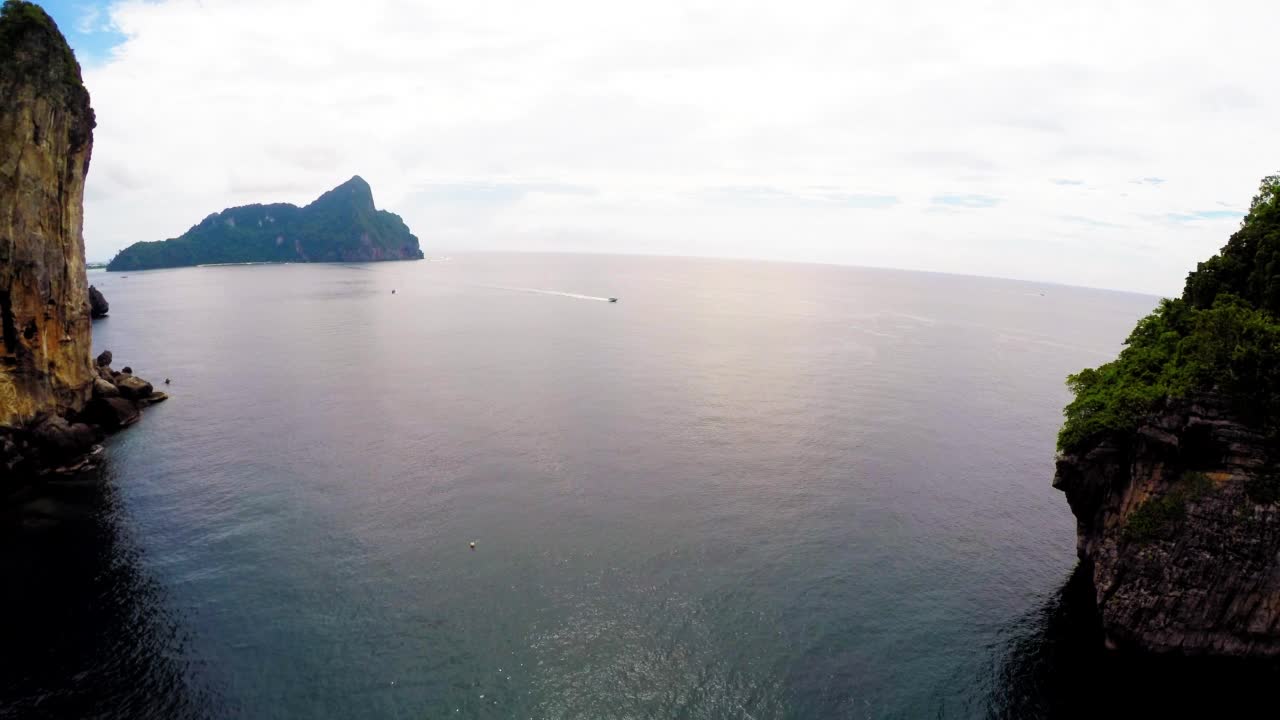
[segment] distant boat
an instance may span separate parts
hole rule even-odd
[[[608,302],[612,303],[616,303],[619,299],[615,297],[608,297]]]

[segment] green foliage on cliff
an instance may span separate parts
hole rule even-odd
[[[1064,412],[1066,419],[1057,440],[1060,451],[1079,450],[1101,434],[1134,432],[1142,416],[1165,398],[1180,398],[1196,392],[1214,391],[1237,397],[1241,408],[1273,433],[1280,429],[1280,291],[1280,175],[1265,178],[1247,216],[1219,254],[1202,263],[1188,277],[1182,298],[1163,300],[1157,310],[1138,323],[1115,361],[1070,376],[1066,382],[1075,396]]]
[[[1124,537],[1131,542],[1146,542],[1167,537],[1173,534],[1186,516],[1186,506],[1188,502],[1202,496],[1212,488],[1212,482],[1203,473],[1188,472],[1178,479],[1166,494],[1146,501],[1132,512],[1127,519],[1124,530]]]
[[[135,243],[118,254],[107,266],[110,271],[126,271],[208,264],[259,262],[320,262],[419,259],[423,257],[418,241],[398,215],[375,208],[369,186],[362,178],[355,177],[302,208],[290,204],[252,205],[233,208],[211,215],[179,237],[163,241]]]
[[[0,8],[0,96],[9,102],[18,85],[34,85],[40,95],[60,99],[72,112],[86,116],[72,139],[76,146],[85,141],[95,124],[87,93],[82,81],[80,69],[73,52],[52,18],[39,5],[21,0],[6,0]]]
[[[0,58],[9,59],[31,36],[47,37],[55,34],[61,41],[53,44],[58,46],[56,58],[65,63],[75,64],[74,55],[66,43],[52,18],[36,4],[22,0],[6,0],[0,10]]]

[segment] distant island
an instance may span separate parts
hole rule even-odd
[[[227,263],[320,262],[350,262],[423,259],[419,241],[397,214],[375,208],[369,183],[356,175],[302,208],[286,203],[249,205],[232,208],[210,215],[179,237],[161,241],[138,242],[122,250],[107,266],[107,271],[127,271]]]

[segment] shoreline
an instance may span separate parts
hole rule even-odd
[[[167,393],[155,390],[151,383],[134,375],[128,366],[118,372],[109,367],[113,356],[107,350],[93,362],[91,387],[87,388],[89,398],[80,409],[59,411],[44,410],[17,425],[0,427],[0,467],[7,475],[1,491],[0,505],[10,505],[15,498],[31,487],[55,478],[61,478],[95,470],[105,456],[104,440],[138,422],[144,409],[167,400]]]

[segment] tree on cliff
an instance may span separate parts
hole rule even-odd
[[[1069,376],[1067,383],[1075,397],[1064,411],[1066,419],[1058,438],[1059,449],[1068,452],[1080,449],[1105,434],[1133,434],[1143,416],[1166,398],[1183,398],[1198,392],[1217,392],[1235,398],[1241,413],[1273,436],[1280,436],[1280,308],[1280,175],[1265,177],[1241,225],[1218,254],[1199,264],[1189,275],[1181,298],[1163,300],[1156,311],[1139,321],[1115,361]]]
[[[1280,199],[1280,174],[1264,178],[1239,231],[1234,234],[1220,253],[1198,265],[1197,270],[1190,274],[1183,297],[1193,305],[1200,308],[1211,307],[1218,296],[1227,293],[1238,295],[1254,306],[1280,317]]]

